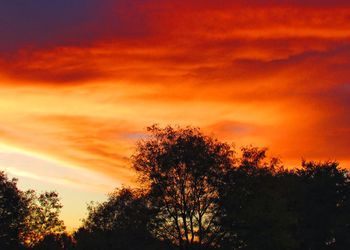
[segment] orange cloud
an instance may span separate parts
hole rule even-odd
[[[0,114],[2,118],[0,133],[4,142],[46,154],[109,175],[122,182],[129,182],[134,178],[128,158],[132,153],[135,140],[141,137],[145,127],[154,123],[200,126],[209,133],[214,133],[221,139],[235,142],[238,146],[252,143],[269,147],[272,152],[293,163],[303,157],[320,159],[335,158],[349,163],[349,111],[350,21],[350,7],[346,2],[338,1],[330,4],[325,1],[318,1],[318,5],[299,1],[272,1],[267,5],[262,1],[222,1],[214,4],[210,1],[190,1],[182,4],[177,1],[150,1],[144,4],[119,7],[109,3],[110,10],[101,21],[104,26],[110,22],[114,25],[112,31],[95,32],[102,23],[90,22],[78,25],[91,28],[92,38],[85,41],[85,36],[78,37],[72,42],[66,43],[58,39],[48,45],[23,47],[10,55],[3,53],[0,62]],[[113,13],[119,14],[118,21]]]

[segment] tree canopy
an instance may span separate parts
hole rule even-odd
[[[137,143],[135,151],[131,158],[133,167],[139,177],[139,185],[132,188],[121,187],[109,194],[105,202],[88,204],[88,216],[83,221],[83,225],[71,235],[64,232],[64,226],[58,215],[62,207],[57,192],[46,192],[39,194],[31,190],[23,192],[17,188],[17,181],[8,179],[5,173],[0,172],[0,249],[22,249],[133,250],[162,250],[169,249],[192,250],[265,250],[277,249],[296,250],[341,250],[350,249],[350,179],[349,172],[334,161],[318,162],[304,160],[299,168],[286,169],[279,159],[267,156],[267,149],[250,146],[241,148],[236,154],[234,147],[202,133],[200,129],[189,127],[164,127],[153,126],[148,128],[148,135]]]
[[[20,234],[22,229],[25,225],[24,220],[28,216],[29,212],[28,205],[29,202],[24,193],[17,188],[17,180],[15,179],[10,180],[4,172],[0,171],[0,249],[14,249],[20,247]]]
[[[101,249],[131,250],[144,249],[158,250],[163,244],[152,236],[148,229],[149,222],[154,212],[147,202],[147,198],[140,190],[121,188],[110,194],[107,201],[102,203],[93,203],[88,206],[88,217],[84,220],[83,227],[78,230],[75,235],[78,249],[92,249],[96,250]]]
[[[31,190],[25,192],[18,189],[16,179],[9,180],[5,173],[0,171],[0,249],[19,249],[23,247],[33,247],[45,238],[48,234],[58,234],[63,233],[64,229],[63,221],[59,219],[59,213],[62,206],[60,203],[58,195],[56,192],[47,192],[37,195],[35,191]]]
[[[176,128],[168,127],[164,129],[154,126],[148,128],[151,137],[138,143],[136,152],[133,157],[133,166],[140,175],[141,179],[149,184],[149,189],[152,205],[159,211],[153,221],[152,233],[158,238],[170,241],[184,249],[193,249],[196,245],[209,247],[215,245],[221,236],[219,225],[215,222],[219,217],[219,210],[217,204],[219,182],[231,166],[233,152],[228,144],[220,142],[202,134],[198,128]]]
[[[29,212],[27,216],[25,217],[23,230],[21,234],[21,238],[25,245],[30,246],[34,246],[41,241],[48,235],[54,235],[63,233],[65,229],[64,222],[59,219],[59,214],[62,207],[59,198],[58,193],[54,192],[45,192],[37,196],[36,191],[30,190],[26,192],[26,196],[28,201],[28,208]]]

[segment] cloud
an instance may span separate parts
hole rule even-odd
[[[137,0],[132,2],[124,0],[106,0],[102,1],[94,0],[53,0],[49,2],[44,0],[15,0],[1,3],[0,14],[0,30],[5,39],[1,39],[0,46],[2,52],[10,52],[24,47],[39,48],[44,47],[80,45],[85,46],[103,40],[145,41],[162,42],[156,40],[178,37],[177,41],[198,35],[220,37],[225,37],[235,34],[247,38],[247,35],[255,37],[276,34],[301,37],[313,35],[320,36],[343,36],[347,34],[346,18],[350,4],[346,1],[297,1],[202,1],[194,0],[183,2],[168,0],[164,1],[154,0]],[[331,8],[332,12],[327,10]],[[325,30],[329,32],[321,32]]]
[[[258,60],[267,61],[283,59],[312,51],[325,51],[342,46],[348,46],[350,9],[341,1],[332,1],[332,5],[322,2],[312,8],[306,6],[300,1],[283,1],[266,3],[262,1],[255,4],[242,1],[220,1],[220,4],[209,1],[189,1],[185,4],[174,1],[98,1],[94,0],[82,1],[24,1],[5,2],[2,9],[4,21],[0,25],[3,30],[2,34],[9,39],[1,40],[15,48],[9,53],[4,53],[0,62],[2,73],[23,82],[30,81],[60,85],[80,84],[95,80],[116,80],[133,82],[155,82],[161,79],[167,82],[185,81],[188,76],[197,76],[196,72],[230,67],[231,61],[248,60]],[[6,52],[8,45],[0,43],[0,49]],[[326,9],[332,6],[332,11]]]
[[[3,142],[39,152],[111,176],[121,182],[127,182],[134,177],[128,160],[134,149],[134,142],[143,135],[145,127],[155,123],[201,126],[207,132],[239,145],[256,144],[269,147],[272,152],[290,161],[304,156],[313,158],[334,157],[344,161],[350,161],[347,155],[350,105],[348,95],[350,57],[349,26],[350,7],[348,1],[230,1],[113,1],[81,0],[71,1],[25,1],[18,0],[0,4],[0,30],[5,38],[0,41],[0,113],[2,120],[0,131]]]
[[[0,14],[0,30],[2,34],[6,39],[2,39],[0,43],[0,51],[5,52],[12,52],[24,47],[33,48],[51,47],[57,45],[88,44],[102,38],[108,39],[115,34],[119,37],[139,37],[144,35],[144,29],[138,29],[144,22],[142,17],[142,13],[138,12],[137,4],[143,1],[135,1],[131,2],[122,0],[115,1],[109,0],[100,1],[94,0],[53,0],[49,2],[44,0],[15,0],[1,3]]]

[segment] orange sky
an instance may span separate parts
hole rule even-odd
[[[206,132],[238,146],[250,144],[269,147],[271,155],[279,155],[287,166],[294,167],[302,158],[319,160],[338,159],[345,168],[350,162],[350,5],[345,1],[295,1],[234,1],[132,1],[91,0],[81,1],[55,1],[30,0],[21,2],[1,4],[0,30],[3,38],[0,44],[0,144],[0,167],[21,180],[20,184],[25,187],[34,186],[38,189],[53,188],[63,193],[64,205],[69,204],[63,214],[69,227],[76,227],[85,210],[84,202],[104,199],[103,195],[122,183],[130,184],[133,177],[128,158],[132,153],[135,141],[143,136],[144,128],[155,123],[162,125],[188,125],[199,126]],[[77,196],[82,197],[78,206],[73,202]],[[76,208],[74,216],[67,209]]]

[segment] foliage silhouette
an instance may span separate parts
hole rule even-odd
[[[55,192],[46,192],[38,196],[33,190],[25,191],[27,192],[20,191],[17,187],[17,180],[15,179],[9,180],[4,172],[0,172],[0,249],[20,249],[26,247],[33,247],[46,237],[46,235],[53,234],[62,233],[65,229],[62,221],[58,219],[60,210],[62,206],[59,201],[58,194]]]
[[[169,241],[177,245],[182,249],[206,248],[216,245],[221,236],[220,225],[214,222],[219,219],[219,210],[217,205],[218,193],[218,185],[222,178],[231,167],[233,152],[228,144],[220,142],[204,135],[196,128],[176,128],[168,127],[161,129],[155,125],[147,129],[150,135],[147,139],[138,143],[136,153],[132,156],[134,169],[139,173],[142,181],[148,183],[152,206],[157,209],[157,215],[152,221],[152,232],[157,238]]]
[[[301,168],[290,172],[278,166],[278,162],[274,158],[269,163],[265,161],[265,149],[243,148],[243,153],[238,166],[231,169],[221,193],[220,204],[222,208],[222,226],[228,235],[223,244],[225,249],[307,249],[311,250],[324,249],[348,249],[350,245],[349,235],[350,215],[350,180],[346,170],[339,168],[336,162],[315,163],[303,161]]]
[[[27,207],[29,211],[28,215],[25,218],[24,225],[23,229],[21,233],[21,237],[24,244],[31,247],[34,246],[44,239],[46,235],[51,235],[60,234],[64,232],[65,228],[63,221],[59,219],[59,214],[62,207],[59,198],[58,193],[54,192],[45,192],[39,195],[38,195],[32,190],[30,190],[25,193],[28,201]]]
[[[266,158],[266,149],[262,149],[251,147],[246,148],[242,148],[242,157],[237,160],[237,166],[233,167],[227,176],[226,182],[223,186],[220,191],[221,196],[220,203],[222,210],[221,224],[226,234],[226,238],[222,243],[225,249],[296,249],[297,241],[293,231],[297,224],[297,220],[295,212],[292,208],[294,202],[291,195],[294,191],[294,180],[293,176],[279,165],[279,161],[274,158],[268,161]]]
[[[301,240],[300,244],[302,249],[349,249],[350,245],[350,180],[347,171],[338,167],[338,163],[334,162],[328,162],[320,163],[303,161],[301,169],[296,172],[299,180],[299,185],[302,191],[298,195],[300,199],[298,205],[298,216],[299,220],[298,231],[298,236]]]
[[[17,188],[17,180],[15,179],[9,180],[4,172],[0,171],[0,249],[18,249],[20,246],[20,236],[21,230],[24,226],[24,218],[29,214],[28,207],[28,201],[24,193]]]
[[[148,206],[146,196],[139,190],[135,190],[122,188],[109,195],[108,201],[100,204],[91,204],[88,208],[88,216],[84,223],[83,227],[78,230],[75,235],[78,249],[118,249],[122,250],[151,249],[161,249],[162,243],[152,237],[147,227],[154,210]]]
[[[88,215],[83,224],[72,236],[65,233],[63,222],[58,218],[61,207],[57,192],[48,192],[38,195],[32,190],[25,192],[19,190],[15,179],[9,180],[4,172],[0,172],[0,249],[42,249],[113,250],[161,250],[170,249],[193,250],[268,250],[275,249],[298,250],[341,250],[350,249],[350,177],[348,171],[339,167],[337,162],[312,162],[303,161],[300,168],[289,170],[284,168],[278,159],[266,157],[267,149],[249,146],[241,149],[241,153],[238,157],[231,146],[205,135],[197,128],[165,127],[152,126],[148,128],[149,136],[138,142],[135,153],[132,157],[133,166],[140,178],[140,188],[123,188],[115,190],[104,203],[91,203],[88,207]]]

